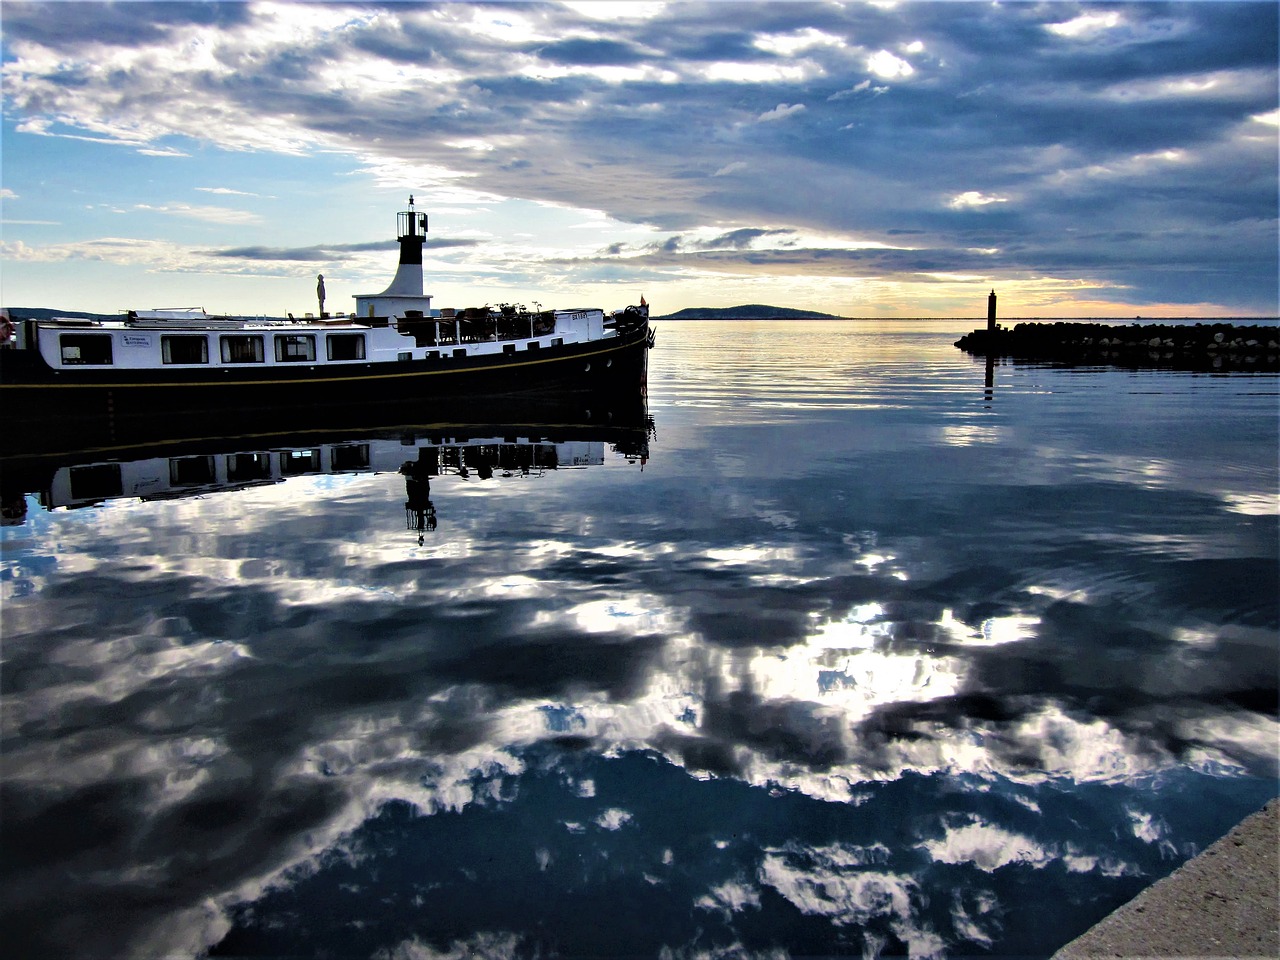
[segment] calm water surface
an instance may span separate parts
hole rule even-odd
[[[1045,956],[1257,810],[1277,788],[1277,377],[997,365],[990,371],[952,346],[964,323],[662,323],[651,359],[648,457],[604,437],[561,448],[557,464],[441,471],[429,481],[436,526],[416,531],[413,481],[375,458],[343,474],[304,470],[280,482],[168,499],[113,497],[92,508],[49,510],[29,496],[26,518],[3,529],[3,872],[0,947],[7,956],[265,956],[411,958],[478,956]]]

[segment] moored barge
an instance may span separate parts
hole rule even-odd
[[[600,308],[529,310],[516,305],[436,310],[423,290],[422,254],[428,222],[410,197],[408,209],[398,214],[399,265],[391,285],[380,294],[356,296],[356,310],[348,315],[330,316],[323,311],[323,285],[319,286],[320,315],[274,320],[211,315],[201,310],[131,311],[120,320],[22,319],[4,324],[0,344],[0,404],[8,426],[157,416],[270,417],[324,406],[508,397],[552,391],[559,394],[635,388],[644,382],[647,349],[654,343],[646,302],[607,314]]]

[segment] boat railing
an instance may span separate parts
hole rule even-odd
[[[554,313],[505,314],[498,311],[491,311],[484,315],[474,316],[469,309],[462,316],[418,317],[413,316],[397,317],[395,323],[397,332],[405,336],[412,336],[419,347],[455,344],[515,341],[553,334],[556,330]]]

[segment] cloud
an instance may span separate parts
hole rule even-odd
[[[889,52],[884,50],[880,50],[870,56],[867,61],[867,69],[882,79],[898,79],[911,76],[915,71],[911,64]]]
[[[978,191],[969,190],[955,196],[947,203],[952,209],[962,209],[972,207],[981,207],[996,203],[1008,203],[1008,198],[1004,197],[985,195]]]
[[[323,246],[317,246],[302,248],[274,248],[255,246],[199,251],[213,257],[242,260],[277,261],[326,262],[340,258],[341,253],[371,250],[386,250],[394,247],[394,243],[377,242],[366,244]]]
[[[230,259],[268,261],[293,261],[314,262],[340,260],[344,254],[399,249],[395,241],[375,241],[364,243],[319,245],[299,248],[277,248],[261,246],[253,246],[199,251],[202,255]],[[475,247],[479,241],[467,239],[443,239],[429,238],[423,245],[430,249]]]
[[[146,156],[179,158],[190,157],[190,153],[170,147],[140,147],[137,152],[142,155]]]
[[[642,52],[631,44],[600,38],[572,38],[545,45],[538,48],[537,53],[540,58],[556,63],[590,66],[623,65],[634,63],[642,57]]]
[[[753,241],[763,237],[778,236],[792,236],[793,232],[788,230],[752,228],[741,228],[704,241],[698,241],[693,245],[700,249],[709,250],[725,248],[738,249],[744,249],[750,246]]]
[[[1122,14],[1114,10],[1097,13],[1084,13],[1070,20],[1046,25],[1047,30],[1060,36],[1075,39],[1087,39],[1095,35],[1115,28],[1123,23]]]
[[[218,195],[237,196],[260,198],[262,195],[256,193],[225,187],[194,187],[196,191],[209,193]]]
[[[774,108],[759,115],[756,119],[760,122],[768,122],[780,120],[798,113],[802,112],[807,108],[802,104],[786,104],[780,103]]]
[[[262,217],[254,213],[225,207],[172,203],[160,205],[138,204],[133,208],[139,211],[184,217],[219,224],[252,224],[262,222]]]
[[[845,90],[838,91],[827,97],[828,101],[834,101],[844,99],[865,91],[871,88],[871,80],[863,80],[854,86]]]
[[[759,223],[884,239],[893,230],[917,230],[932,250],[995,249],[987,269],[1012,278],[1094,263],[1096,251],[1078,237],[1137,229],[1147,242],[1176,235],[1172,257],[1201,264],[1195,294],[1275,306],[1275,246],[1241,286],[1239,265],[1222,255],[1220,239],[1247,215],[1275,224],[1276,153],[1256,119],[1276,116],[1277,12],[1268,4],[1125,5],[1121,10],[1064,13],[1060,5],[745,5],[732,8],[686,4],[589,7],[420,6],[86,5],[84,18],[55,17],[38,3],[5,9],[7,110],[21,134],[176,153],[170,137],[240,153],[344,157],[385,181],[472,203],[515,197],[602,212],[615,221],[665,231],[750,228]],[[1178,279],[1145,265],[1123,281],[1132,290],[1155,290]],[[1128,161],[1171,151],[1189,159],[1180,166]],[[155,201],[178,216],[213,218],[198,212]],[[1113,281],[1091,265],[1077,279]]]

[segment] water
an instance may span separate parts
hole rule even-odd
[[[435,528],[424,521],[426,493],[398,470],[429,438],[373,439],[335,475],[320,443],[294,476],[229,492],[160,460],[123,468],[126,482],[185,481],[186,497],[108,497],[92,508],[47,510],[28,496],[26,519],[3,529],[3,882],[0,947],[7,956],[284,956],[410,958],[469,956],[1046,956],[1277,795],[1277,377],[997,365],[991,371],[950,345],[963,328],[932,322],[661,323],[649,378],[649,441],[586,426],[548,462],[501,465],[458,475],[469,454],[441,454],[429,487]],[[79,474],[83,500],[103,474]]]

